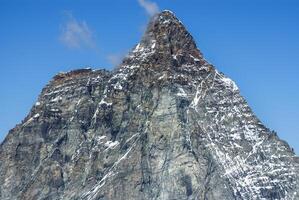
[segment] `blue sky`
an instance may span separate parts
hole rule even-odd
[[[112,69],[122,56],[134,46],[139,40],[150,15],[160,10],[168,9],[173,11],[184,24],[194,37],[200,49],[208,60],[237,83],[243,95],[256,114],[266,126],[278,132],[279,136],[286,141],[299,153],[299,94],[298,90],[299,82],[299,3],[295,0],[252,0],[248,1],[232,0],[174,0],[170,1],[118,0],[35,0],[0,0],[0,105],[0,141],[4,138],[8,131],[24,118],[36,100],[41,90],[56,73],[77,68],[87,67]]]

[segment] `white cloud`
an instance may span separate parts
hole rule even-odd
[[[117,65],[121,64],[122,60],[123,60],[127,53],[128,52],[125,52],[121,53],[109,54],[106,58],[112,66],[119,66]]]
[[[154,2],[152,2],[148,0],[138,0],[139,5],[143,7],[149,16],[152,16],[159,12],[159,8],[157,4]]]
[[[74,17],[71,13],[67,13],[67,19],[65,23],[63,25],[61,29],[61,34],[59,38],[62,43],[68,47],[72,49],[84,48],[95,48],[96,46],[94,39],[93,33],[92,32],[85,21],[79,21],[76,19]]]

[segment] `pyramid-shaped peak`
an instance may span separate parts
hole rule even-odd
[[[172,11],[168,10],[165,10],[161,12],[156,15],[157,17],[154,19],[158,19],[160,22],[165,23],[172,21],[175,21],[180,22],[179,20]]]
[[[149,23],[143,36],[141,41],[135,48],[132,52],[131,58],[135,58],[141,56],[143,60],[145,56],[154,55],[164,55],[161,57],[172,59],[170,58],[185,57],[191,57],[197,60],[201,60],[203,57],[199,50],[197,48],[196,44],[191,35],[186,29],[182,22],[176,17],[174,13],[168,10],[164,10],[151,18]]]

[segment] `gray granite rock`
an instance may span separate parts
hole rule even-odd
[[[227,200],[283,199],[290,200],[299,199],[298,177],[299,167],[299,160],[287,143],[279,139],[277,135],[262,124],[250,109],[235,83],[208,63],[198,49],[192,37],[186,30],[181,22],[169,11],[163,11],[152,19],[142,40],[129,54],[115,71],[82,69],[56,75],[43,90],[27,117],[9,133],[0,147],[0,200],[18,199],[31,200],[61,199],[74,200],[80,199],[89,200],[135,199],[170,200],[178,199]]]

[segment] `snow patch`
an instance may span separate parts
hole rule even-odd
[[[157,79],[160,80],[164,78],[165,76],[166,78],[166,74],[164,74]]]
[[[39,117],[41,115],[38,113],[34,115],[33,118],[35,119]]]
[[[53,102],[51,103],[56,102],[62,100],[62,97],[60,96],[59,96],[55,97],[55,98],[50,100],[50,102]]]
[[[120,82],[118,82],[114,85],[114,89],[118,90],[122,90],[123,88]]]
[[[187,97],[187,93],[181,88],[179,88],[179,93],[178,91],[177,96],[183,97]]]
[[[108,148],[105,150],[110,149],[114,149],[118,144],[119,146],[119,142],[117,141],[111,142],[113,141],[107,141],[104,145]]]
[[[112,104],[113,103],[109,103],[104,100],[104,98],[100,101],[99,105],[104,105],[111,106]]]
[[[39,118],[40,116],[40,114],[38,113],[36,114],[25,122],[23,125],[23,126],[27,126],[29,124],[35,119]]]
[[[156,45],[156,41],[153,41],[152,45],[151,46],[152,49],[154,49]]]
[[[98,142],[99,144],[103,143],[103,140],[107,137],[105,136],[99,136],[95,138]]]
[[[141,45],[139,42],[133,51],[134,53],[139,52],[140,52],[144,51],[144,47],[142,46]]]
[[[234,90],[232,91],[237,91],[238,89],[237,84],[236,86],[235,82],[230,79],[226,77],[222,77],[222,79],[221,79],[227,87],[231,88]]]
[[[169,24],[170,22],[169,18],[168,20],[165,20],[161,23],[165,24]]]
[[[199,59],[194,57],[193,55],[189,54],[189,55],[193,60],[197,62],[200,61]]]

